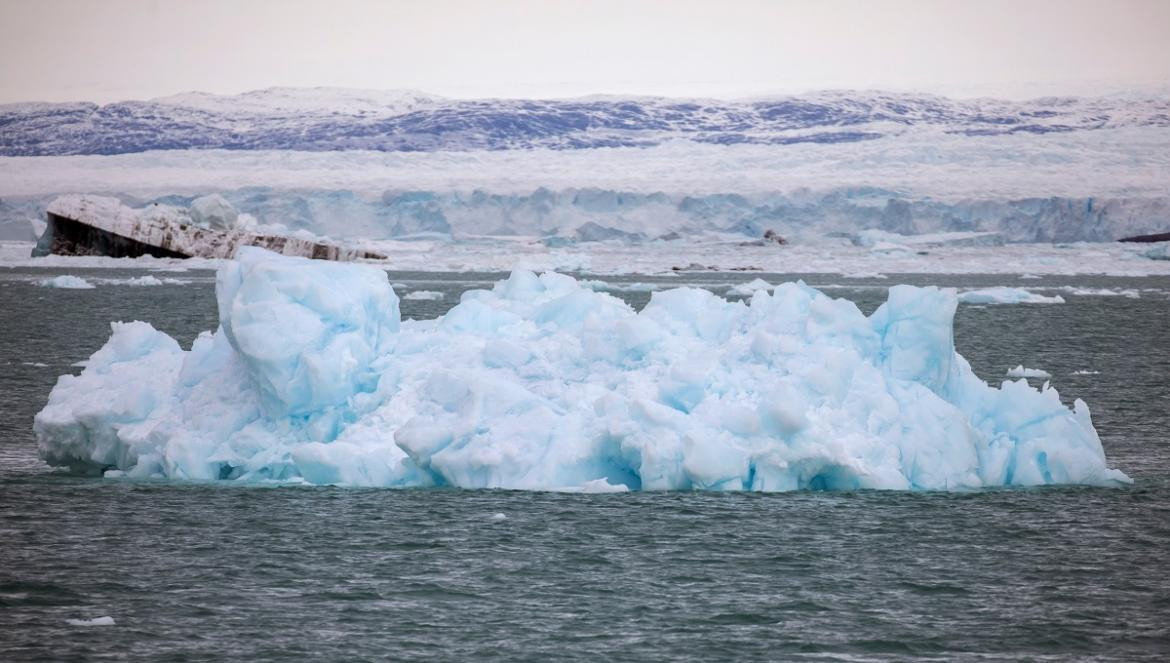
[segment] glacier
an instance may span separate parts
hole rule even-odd
[[[447,314],[431,321],[401,320],[398,299],[384,272],[372,266],[309,261],[246,247],[216,273],[219,329],[201,334],[188,350],[145,322],[112,323],[112,335],[76,375],[62,375],[33,424],[41,455],[50,465],[109,476],[392,487],[440,486],[575,491],[652,490],[957,490],[1006,485],[1081,484],[1114,485],[1131,481],[1123,472],[1109,468],[1087,406],[1078,399],[1070,409],[1048,385],[1036,390],[1022,380],[990,386],[977,377],[953,346],[954,290],[894,285],[886,302],[867,318],[854,304],[793,281],[753,293],[748,301],[729,301],[702,289],[682,288],[655,292],[642,311],[563,274],[516,270],[490,289],[467,291]]]

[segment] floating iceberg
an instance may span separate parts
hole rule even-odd
[[[1083,401],[1067,409],[1053,389],[1036,390],[1020,380],[992,388],[977,378],[953,346],[952,320],[957,304],[953,289],[894,286],[886,302],[868,318],[850,301],[833,299],[799,282],[755,292],[747,302],[730,302],[705,290],[685,288],[656,292],[642,312],[561,274],[516,271],[489,290],[469,290],[446,315],[431,321],[400,321],[398,299],[382,271],[371,267],[283,257],[246,247],[216,275],[220,329],[200,336],[189,351],[145,322],[114,323],[110,340],[90,358],[80,376],[62,376],[33,423],[42,457],[52,465],[117,476],[381,486],[446,486],[602,492],[620,490],[970,489],[985,486],[1129,482],[1121,471],[1110,469]]]
[[[750,282],[736,285],[731,287],[727,292],[728,296],[751,297],[758,291],[769,291],[773,289],[773,285],[762,279],[757,278]]]
[[[403,298],[405,300],[436,301],[444,298],[444,293],[436,291],[419,290],[405,294]]]
[[[1058,304],[1066,302],[1060,295],[1047,296],[1034,293],[1024,289],[1007,287],[993,287],[984,289],[966,291],[959,294],[958,299],[961,303],[976,304]]]
[[[1012,378],[1024,378],[1049,379],[1053,376],[1048,372],[1041,369],[1028,368],[1018,364],[1018,366],[1010,369],[1006,372],[1006,376]]]
[[[39,286],[62,289],[93,289],[95,286],[83,278],[72,275],[62,275],[39,281]]]

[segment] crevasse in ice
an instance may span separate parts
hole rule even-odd
[[[564,490],[643,490],[946,489],[1063,483],[1108,484],[1130,480],[1109,467],[1084,402],[1067,409],[1052,388],[1034,389],[1021,379],[992,388],[976,377],[953,346],[954,290],[894,286],[886,303],[867,318],[849,301],[831,298],[801,283],[785,283],[736,303],[691,287],[656,292],[641,313],[562,274],[516,271],[489,290],[471,290],[441,319],[400,322],[398,301],[383,272],[371,267],[283,257],[247,248],[216,276],[220,328],[197,338],[189,352],[145,322],[114,323],[111,337],[78,376],[62,376],[34,424],[43,459],[81,471],[196,480],[284,481],[365,486],[448,486]]]

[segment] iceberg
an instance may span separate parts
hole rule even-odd
[[[467,291],[446,315],[430,321],[401,320],[398,300],[384,272],[370,266],[312,261],[245,247],[216,274],[219,328],[197,337],[189,351],[145,322],[113,323],[111,337],[76,376],[62,375],[33,423],[41,455],[50,465],[109,476],[392,487],[439,486],[599,492],[634,490],[951,490],[1051,484],[1117,485],[1131,480],[1109,466],[1084,401],[1065,407],[1054,389],[1011,380],[989,387],[953,347],[954,289],[898,285],[872,316],[797,281],[754,292],[748,301],[730,301],[698,288],[656,291],[642,311],[564,275],[517,270],[490,289]]]
[[[74,275],[61,275],[51,278],[42,280],[37,283],[43,287],[55,288],[62,289],[93,289],[95,286],[85,279]]]
[[[768,291],[774,288],[769,282],[756,277],[753,281],[733,286],[727,291],[728,296],[751,297],[758,291]]]
[[[1005,376],[1012,378],[1024,378],[1049,379],[1053,376],[1048,372],[1041,369],[1029,368],[1020,365],[1014,368],[1008,369]]]

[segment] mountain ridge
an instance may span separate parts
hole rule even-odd
[[[233,96],[192,92],[149,100],[106,104],[25,102],[0,106],[0,156],[111,155],[157,150],[196,149],[331,151],[456,151],[546,148],[562,150],[607,147],[647,147],[678,139],[717,144],[772,144],[857,142],[916,132],[969,135],[1042,134],[1138,126],[1170,127],[1170,99],[1157,96],[1042,97],[1026,102],[984,98],[959,100],[936,95],[865,91],[832,91],[731,100],[596,95],[571,99],[452,99],[410,90],[353,90],[334,88],[271,88]]]

